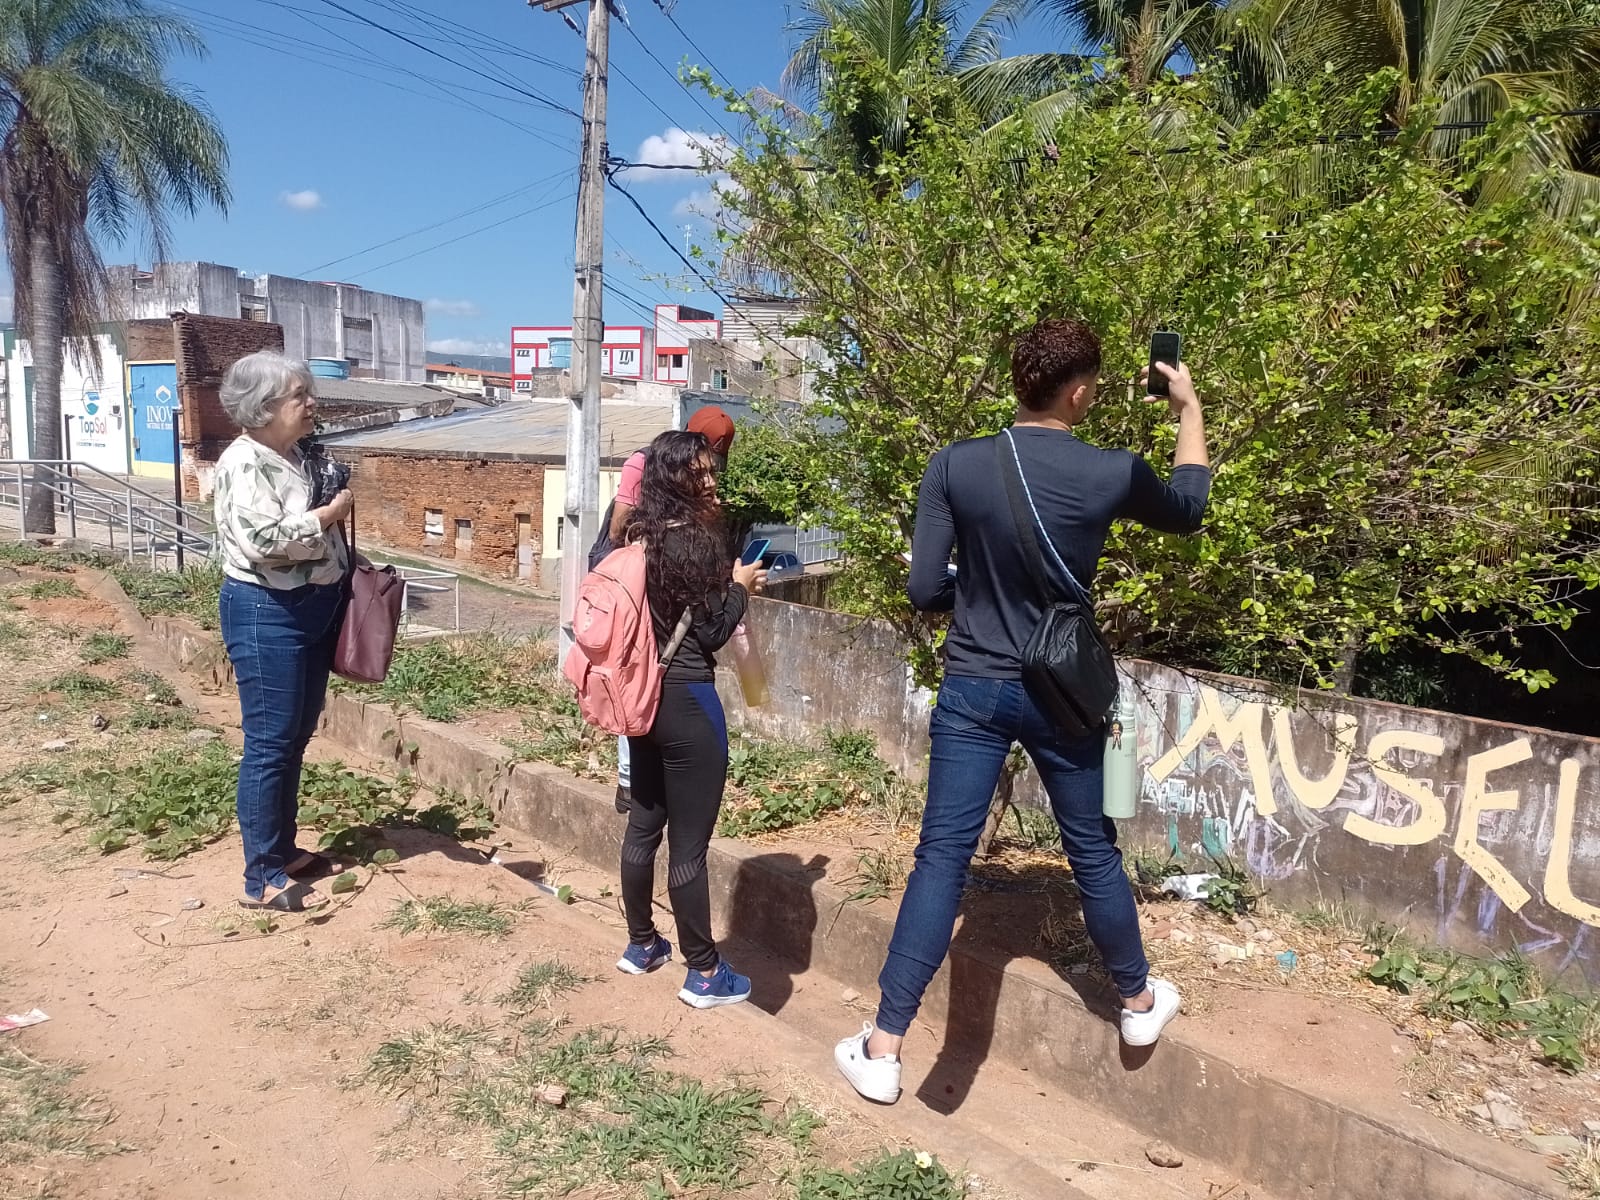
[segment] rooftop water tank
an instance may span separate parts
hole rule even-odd
[[[573,339],[569,338],[553,337],[549,340],[550,360],[550,366],[559,369],[570,369],[572,362]]]
[[[336,379],[349,379],[349,365],[346,360],[334,358],[310,358],[308,364],[311,373],[315,378]]]

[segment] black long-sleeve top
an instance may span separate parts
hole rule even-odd
[[[1019,679],[1021,655],[1044,613],[1017,535],[1003,476],[997,468],[995,437],[956,442],[934,455],[921,482],[907,595],[920,612],[955,611],[946,642],[946,672],[954,676]],[[1080,585],[1089,591],[1111,522],[1126,518],[1163,532],[1192,533],[1199,529],[1209,500],[1210,469],[1194,465],[1176,467],[1167,483],[1140,456],[1128,451],[1095,448],[1063,430],[1038,425],[1013,428],[1018,457],[1045,533]],[[1059,576],[1054,557],[1040,540],[1041,553],[1061,595],[1075,594]],[[954,548],[959,568],[953,578],[947,569]]]

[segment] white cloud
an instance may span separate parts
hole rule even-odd
[[[430,298],[423,303],[426,313],[443,316],[466,318],[476,317],[481,312],[474,302],[464,299],[451,300],[438,298]]]
[[[684,197],[675,206],[672,214],[675,220],[685,220],[699,218],[718,223],[727,223],[729,218],[726,211],[729,200],[738,196],[742,190],[740,186],[725,176],[720,176],[711,182],[710,188],[698,190]]]
[[[729,153],[728,141],[725,136],[701,132],[693,132],[671,127],[664,134],[648,136],[641,144],[635,157],[637,162],[665,168],[706,168],[709,163],[711,169],[725,161]],[[688,171],[667,169],[659,170],[641,167],[620,172],[625,178],[639,180],[664,180],[688,175]]]
[[[430,354],[453,356],[483,356],[508,357],[510,353],[509,343],[504,341],[480,340],[465,338],[430,339],[426,348]]]
[[[280,201],[286,206],[297,211],[310,211],[323,207],[322,197],[317,191],[308,189],[294,192],[285,191],[281,194]]]

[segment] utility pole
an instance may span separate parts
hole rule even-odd
[[[610,0],[588,0],[582,142],[576,230],[573,341],[565,478],[562,566],[560,584],[560,650],[563,656],[572,643],[572,615],[578,588],[587,568],[587,554],[598,532],[602,346],[604,327],[603,302],[603,235]],[[540,0],[547,13],[569,7],[584,0]]]

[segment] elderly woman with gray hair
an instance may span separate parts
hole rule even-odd
[[[328,899],[303,881],[328,874],[332,864],[322,855],[296,847],[298,795],[303,758],[322,711],[337,637],[349,551],[339,525],[353,510],[347,468],[327,458],[310,442],[316,410],[313,379],[305,364],[262,351],[240,359],[227,372],[219,394],[224,408],[244,432],[220,455],[215,478],[215,517],[225,578],[220,601],[221,627],[240,695],[244,748],[237,789],[237,814],[245,851],[243,907],[300,912],[326,906]]]

